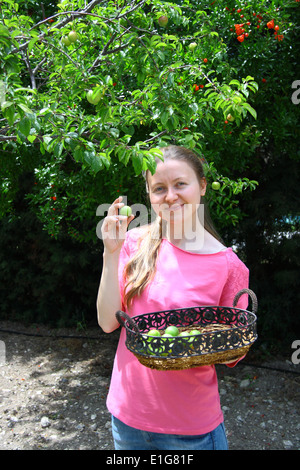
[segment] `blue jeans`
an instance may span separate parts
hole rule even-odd
[[[223,422],[215,429],[207,434],[197,435],[187,435],[167,434],[144,431],[139,430],[126,425],[118,419],[112,416],[112,432],[115,446],[115,450],[228,450],[228,445]]]

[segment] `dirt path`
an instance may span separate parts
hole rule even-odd
[[[83,333],[73,330],[52,331],[44,327],[36,328],[25,328],[18,325],[0,322],[0,339],[2,347],[2,360],[0,360],[0,450],[114,450],[111,435],[110,416],[106,408],[106,400],[114,354],[118,339],[118,332],[106,336],[97,328],[89,329]],[[225,366],[217,366],[222,407],[224,412],[230,450],[300,450],[300,365],[296,366],[290,363],[288,357],[255,366],[242,364],[231,370]],[[3,330],[24,332],[29,335],[3,332]],[[246,359],[251,361],[251,351]],[[67,338],[74,335],[82,338]],[[3,344],[5,348],[5,356],[3,356]],[[37,333],[42,336],[30,336]]]

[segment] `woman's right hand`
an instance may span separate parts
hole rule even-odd
[[[119,209],[125,205],[122,202],[122,196],[121,196],[115,200],[110,207],[102,225],[101,230],[102,234],[102,238],[104,245],[105,250],[110,253],[113,253],[121,248],[124,241],[126,233],[129,223],[133,220],[134,216],[133,214],[128,217],[119,215]]]

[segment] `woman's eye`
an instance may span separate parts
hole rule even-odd
[[[164,191],[164,187],[157,187],[155,188],[154,188],[152,192],[155,193],[159,193]],[[183,182],[177,182],[176,185],[177,188],[184,186],[187,183]]]

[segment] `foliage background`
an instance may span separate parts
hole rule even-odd
[[[0,318],[31,323],[41,322],[57,326],[96,322],[95,302],[102,264],[102,242],[96,236],[97,217],[96,210],[100,204],[110,202],[120,194],[127,195],[129,204],[146,202],[141,171],[148,167],[153,171],[155,148],[172,142],[194,148],[206,164],[207,179],[221,182],[221,190],[209,192],[208,199],[213,220],[228,245],[234,244],[251,272],[250,286],[257,294],[259,301],[259,332],[263,342],[289,345],[300,331],[297,307],[299,303],[299,105],[291,100],[299,95],[291,86],[300,76],[297,53],[299,49],[299,2],[259,1],[237,2],[229,0],[225,2],[183,1],[171,2],[43,2],[42,7],[35,1],[1,1],[0,48],[1,154],[0,247],[1,305]],[[72,28],[78,32],[79,41],[68,47],[63,45],[60,38]],[[98,87],[103,97],[97,107],[87,102],[86,91]],[[235,25],[242,24],[249,36],[238,42]],[[160,27],[156,19],[164,13],[170,18],[167,27]],[[279,28],[277,36],[266,26],[272,19]],[[233,122],[225,122],[229,112],[235,117]],[[197,42],[196,50],[190,51],[188,45]]]

